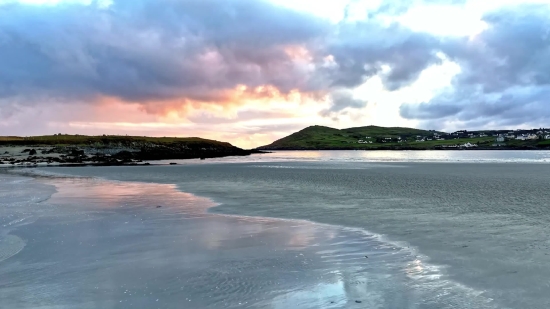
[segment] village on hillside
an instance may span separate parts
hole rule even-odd
[[[474,139],[482,140],[486,142],[492,138],[493,142],[492,147],[506,146],[506,142],[513,141],[548,140],[550,140],[550,129],[546,128],[540,128],[535,129],[497,130],[493,130],[473,131],[461,130],[451,133],[446,133],[429,130],[430,134],[420,135],[398,136],[381,136],[374,137],[366,136],[362,139],[358,139],[357,143],[362,144],[399,143],[419,143],[439,141],[437,148],[469,148],[478,147],[478,143]],[[461,142],[465,140],[469,140],[466,142]],[[448,143],[442,142],[447,140]]]

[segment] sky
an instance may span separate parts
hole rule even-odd
[[[445,131],[487,129],[550,127],[550,0],[181,0],[0,0],[0,135],[89,134],[116,134],[159,136],[196,136],[225,141],[246,149],[264,145],[310,125],[323,125],[339,128],[371,125],[412,127]]]

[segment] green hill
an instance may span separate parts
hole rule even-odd
[[[262,150],[291,149],[343,149],[372,148],[376,146],[382,146],[382,140],[387,139],[388,146],[398,138],[409,141],[415,140],[417,136],[431,136],[435,133],[443,133],[440,132],[416,129],[411,128],[370,126],[349,128],[341,130],[323,126],[311,126],[276,141],[271,144],[257,148]],[[371,141],[372,143],[359,144],[358,140]]]
[[[79,135],[57,134],[55,135],[33,136],[29,137],[9,136],[0,136],[0,145],[16,145],[27,146],[34,145],[63,146],[67,145],[74,146],[94,146],[98,145],[113,146],[138,146],[150,144],[157,145],[172,145],[177,144],[196,145],[203,145],[223,147],[234,147],[228,143],[194,137],[156,137],[134,136],[108,135],[96,136]]]
[[[550,133],[549,129],[494,130],[482,130],[474,131],[462,130],[451,133],[400,127],[384,127],[374,126],[356,127],[344,129],[338,129],[322,126],[311,126],[257,149],[265,150],[392,150],[462,149],[520,150],[539,149],[550,149],[550,140],[545,137]],[[518,136],[537,135],[535,139],[520,140],[514,137]],[[497,141],[496,136],[507,136],[504,141]],[[513,136],[509,137],[511,130]]]
[[[248,155],[258,151],[244,150],[234,146],[229,143],[194,137],[183,138],[173,137],[153,137],[108,135],[96,136],[58,134],[54,135],[25,137],[9,136],[0,136],[0,147],[9,158],[10,151],[18,147],[24,147],[29,152],[36,156],[41,157],[47,156],[51,153],[65,154],[70,157],[74,154],[92,156],[109,154],[115,157],[121,157],[142,160],[205,158]],[[83,158],[78,157],[75,162],[83,161]]]

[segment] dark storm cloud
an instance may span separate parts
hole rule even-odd
[[[458,63],[461,68],[461,73],[455,77],[449,90],[434,97],[431,101],[419,104],[404,104],[401,108],[401,115],[406,118],[422,119],[428,121],[439,118],[440,127],[444,125],[444,120],[459,120],[464,122],[466,126],[479,124],[480,119],[486,123],[507,126],[537,124],[547,122],[550,116],[550,7],[546,5],[520,5],[499,10],[486,15],[484,19],[490,27],[473,40],[466,39],[448,40],[443,48],[449,59]]]
[[[375,20],[335,24],[312,15],[284,8],[262,0],[232,0],[224,1],[204,0],[120,1],[107,8],[102,8],[94,4],[87,6],[78,5],[36,6],[13,4],[0,6],[0,102],[5,106],[18,98],[23,102],[34,104],[51,101],[92,101],[98,96],[109,96],[137,102],[178,99],[208,102],[225,102],[231,90],[242,83],[252,88],[262,85],[272,85],[283,93],[295,89],[312,93],[329,93],[334,89],[355,87],[374,74],[383,74],[384,85],[392,91],[412,82],[425,67],[440,60],[434,55],[440,41],[426,34],[415,33],[398,25],[382,26]],[[297,46],[305,47],[310,53],[311,59],[304,61],[295,58],[289,50]],[[324,59],[329,55],[334,55],[334,63],[327,66]],[[344,108],[345,102],[334,105]],[[347,100],[352,108],[356,102]],[[382,71],[386,65],[390,70]]]
[[[395,90],[414,81],[423,70],[429,65],[440,62],[440,58],[436,54],[439,49],[440,42],[438,38],[424,33],[416,33],[396,23],[385,27],[375,20],[340,25],[338,36],[333,38],[327,48],[327,53],[333,55],[338,66],[334,68],[328,68],[326,73],[334,86],[345,87],[356,87],[372,76],[383,73],[384,66],[389,67],[389,72],[382,74],[384,84],[388,90]]]
[[[332,118],[347,112],[346,108],[362,108],[367,102],[355,100],[349,91],[373,76],[379,76],[387,90],[397,90],[414,82],[425,68],[442,61],[441,54],[461,67],[461,73],[455,77],[450,88],[422,104],[403,104],[400,111],[403,117],[432,123],[436,118],[442,127],[446,121],[457,120],[473,124],[484,123],[521,124],[550,117],[547,98],[550,93],[550,13],[547,5],[524,5],[501,9],[483,17],[490,27],[472,40],[466,37],[446,38],[412,30],[399,24],[383,22],[383,16],[402,14],[418,3],[462,4],[465,0],[425,0],[421,1],[385,0],[377,11],[369,13],[367,20],[333,23],[313,15],[288,9],[264,0],[161,0],[157,1],[145,0],[126,1],[118,0],[106,9],[94,4],[88,6],[72,4],[45,6],[24,5],[15,3],[0,5],[0,117],[7,118],[19,110],[18,106],[28,104],[48,105],[52,102],[94,102],[99,96],[115,97],[127,101],[150,104],[160,100],[198,101],[222,104],[232,99],[231,92],[237,85],[247,85],[249,90],[262,85],[273,85],[284,95],[294,88],[321,98],[327,94],[333,105],[321,114]],[[298,47],[304,47],[309,53],[301,56]],[[146,111],[163,110],[148,105]],[[249,96],[269,94],[249,92]]]
[[[81,98],[98,94],[119,97],[126,100],[151,100],[180,97],[204,101],[217,101],[224,97],[224,91],[240,84],[252,86],[271,84],[283,91],[302,86],[307,80],[306,73],[297,66],[285,51],[285,47],[295,44],[306,44],[310,40],[320,36],[328,30],[328,24],[324,21],[308,15],[275,6],[265,1],[250,0],[218,1],[117,1],[107,10],[91,5],[30,6],[15,4],[0,6],[0,98],[26,93],[50,97]]]

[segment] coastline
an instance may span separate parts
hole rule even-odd
[[[30,167],[59,166],[91,166],[152,165],[154,161],[167,160],[198,159],[204,160],[208,158],[219,158],[231,156],[248,156],[252,154],[268,153],[267,152],[256,150],[243,150],[238,148],[227,150],[220,149],[208,150],[204,149],[198,152],[190,152],[186,150],[148,151],[117,147],[118,148],[108,147],[100,150],[96,148],[74,146],[62,146],[64,147],[43,145],[33,146],[29,145],[21,146],[14,146],[0,145],[0,167],[15,167],[19,166]]]
[[[479,150],[486,151],[528,151],[545,151],[550,150],[550,147],[534,147],[530,146],[516,147],[507,147],[503,146],[495,147],[446,147],[420,148],[412,147],[376,147],[364,148],[342,147],[328,147],[318,148],[302,147],[304,148],[288,147],[276,148],[264,147],[256,148],[259,150],[264,151],[336,151],[341,150],[364,151],[481,151]]]
[[[148,170],[146,180],[132,169],[119,167],[111,172],[107,167],[83,170],[67,169],[70,174],[96,175],[110,179],[137,181],[143,180],[156,183],[177,183],[179,190],[211,198],[221,205],[209,209],[209,212],[260,217],[301,219],[341,226],[361,228],[412,244],[429,257],[434,265],[447,265],[451,279],[478,290],[486,291],[482,295],[501,300],[511,308],[546,308],[549,301],[541,286],[532,284],[547,275],[545,249],[529,246],[548,233],[546,226],[538,224],[545,220],[538,213],[532,218],[533,212],[546,202],[534,203],[531,198],[517,199],[503,203],[508,196],[487,194],[486,186],[506,188],[508,194],[530,190],[543,183],[535,180],[545,176],[540,164],[509,163],[479,165],[481,164],[409,163],[395,164],[350,162],[327,169],[327,162],[262,162],[266,164],[255,163],[175,166],[156,166]],[[303,178],[308,179],[327,173],[337,178],[336,187],[325,188],[326,181],[311,179],[313,183],[296,180]],[[398,191],[388,197],[372,195],[375,191],[387,195],[386,177],[392,177]],[[352,182],[364,184],[370,191],[362,192],[346,182],[357,177],[369,178]],[[427,195],[426,187],[439,188],[444,182],[453,185],[443,194],[436,190]],[[459,199],[474,194],[478,199]],[[525,253],[532,259],[526,264]],[[500,211],[498,205],[509,205]],[[405,168],[389,169],[395,165]],[[514,206],[512,213],[505,212]]]
[[[346,162],[342,164],[327,162],[263,162],[236,164],[191,164],[172,167],[159,165],[144,170],[145,175],[134,168],[120,167],[100,167],[91,169],[69,168],[55,172],[124,181],[167,184],[176,184],[179,191],[207,197],[218,205],[208,208],[208,213],[250,218],[277,218],[305,220],[325,224],[371,231],[404,241],[411,244],[429,257],[429,262],[422,258],[423,265],[445,265],[452,282],[459,282],[478,291],[480,295],[499,300],[513,308],[546,308],[549,300],[542,295],[544,287],[531,285],[537,278],[546,276],[544,248],[531,247],[530,243],[535,242],[548,231],[538,223],[545,220],[538,214],[532,219],[531,208],[519,203],[546,205],[544,201],[535,204],[532,195],[522,195],[526,192],[541,191],[535,187],[545,182],[536,181],[546,169],[539,164],[514,163],[486,164],[459,162],[460,166],[443,162],[404,162],[398,163]],[[319,175],[328,173],[344,185],[349,177],[376,177],[377,181],[364,185],[372,190],[386,192],[387,186],[382,186],[391,176],[398,189],[390,197],[372,196],[350,189],[354,187],[351,183],[342,187],[332,187],[319,191],[325,181],[316,185],[304,183],[296,187],[296,176]],[[437,200],[425,202],[426,188],[439,188],[444,182],[459,186],[444,194],[437,190],[430,193]],[[515,207],[514,212],[506,213],[491,207],[489,213],[481,213],[484,204],[508,206],[504,210]],[[424,210],[426,204],[453,206],[449,209]],[[373,203],[370,210],[360,207],[359,201]],[[470,196],[476,194],[478,199],[461,200],[460,195]],[[354,215],[351,221],[342,220],[350,210]],[[345,189],[345,197],[330,194]],[[507,193],[502,195],[486,194],[492,190]],[[482,196],[465,189],[482,190]],[[339,205],[342,209],[325,208],[332,204]],[[502,202],[509,195],[520,198]],[[404,168],[387,170],[394,166]],[[365,183],[364,179],[352,183]],[[526,261],[524,255],[531,257]],[[474,207],[470,210],[461,208]],[[408,199],[415,197],[418,201]]]
[[[35,229],[49,226],[50,231],[44,235],[56,239],[55,235],[77,226],[95,230],[95,222],[101,223],[105,232],[86,241],[99,244],[91,252],[78,245],[72,253],[63,258],[66,262],[63,278],[68,275],[81,277],[93,270],[94,274],[86,285],[94,284],[94,278],[109,277],[122,285],[114,288],[118,293],[109,293],[104,289],[97,290],[102,301],[90,302],[79,283],[67,290],[70,294],[83,295],[79,301],[81,308],[93,308],[99,305],[115,308],[160,304],[166,308],[179,308],[182,301],[191,302],[195,308],[232,307],[238,308],[245,303],[255,306],[315,308],[331,308],[356,307],[360,304],[397,307],[428,301],[432,294],[442,288],[449,290],[446,301],[440,308],[496,308],[491,301],[466,288],[449,281],[440,281],[440,268],[431,265],[413,249],[401,244],[389,242],[379,235],[360,229],[317,223],[306,220],[236,215],[214,214],[205,211],[217,206],[215,202],[183,192],[168,184],[118,182],[102,179],[56,178],[54,174],[48,179],[34,178],[38,182],[56,185],[56,192],[44,205],[55,205],[60,210],[71,207],[71,216],[54,214],[33,224],[14,227],[9,233],[28,240]],[[238,249],[244,251],[229,260],[209,255],[208,259],[194,257],[195,264],[167,272],[174,260],[154,262],[155,273],[164,273],[166,284],[160,284],[149,297],[139,282],[128,281],[127,269],[140,260],[141,270],[133,270],[135,276],[150,276],[142,269],[150,269],[150,261],[119,254],[138,245],[123,238],[126,245],[116,243],[117,268],[108,273],[97,266],[80,269],[79,261],[83,262],[106,250],[115,250],[100,244],[104,236],[115,239],[122,237],[117,231],[133,230],[144,220],[154,223],[161,219],[162,226],[156,224],[140,233],[140,243],[146,241],[149,245],[139,254],[147,256],[159,250],[171,252],[181,250],[191,257],[198,255],[187,251],[185,242],[179,246],[158,247],[162,243],[190,233],[193,238],[184,238],[196,245],[202,243],[205,251],[230,249],[245,239],[256,250]],[[41,279],[26,283],[5,269],[21,263],[47,262],[62,257],[53,251],[73,245],[72,237],[63,237],[65,244],[53,243],[36,235],[36,239],[27,243],[26,248],[0,264],[0,274],[26,286],[26,290],[31,292],[50,276],[43,274]],[[11,292],[6,292],[7,287],[15,288],[19,285],[11,283],[0,287],[0,301],[21,308],[29,308],[39,303],[46,304],[50,302],[39,294],[23,301]],[[203,281],[213,277],[222,283],[228,275],[236,281],[230,284],[245,284],[245,290],[239,288],[228,294],[224,291],[211,291],[211,286]],[[57,289],[52,295],[61,309],[71,306],[62,289]],[[272,273],[281,281],[267,290],[260,287],[272,277],[263,271],[265,267],[273,267]],[[38,244],[43,241],[54,248],[43,253],[39,260],[33,256]],[[392,301],[372,297],[372,293],[402,294],[401,299]],[[179,273],[190,285],[185,288],[169,284]],[[145,201],[152,200],[156,197],[169,196],[155,202],[162,204],[162,208],[140,205]],[[72,206],[72,202],[84,198],[90,205]],[[127,196],[113,205],[111,196]],[[128,219],[123,230],[114,227]],[[50,286],[58,285],[60,280],[51,278]],[[409,269],[408,273],[394,272],[403,267]],[[130,192],[140,192],[140,196],[130,197]],[[170,226],[172,236],[163,233]],[[301,277],[295,278],[295,271],[300,271]],[[400,284],[400,280],[411,281],[405,285]],[[276,263],[270,266],[274,257],[278,257]],[[386,269],[388,263],[396,265]],[[370,257],[367,264],[364,254]],[[177,228],[170,222],[179,223]],[[257,291],[251,295],[247,290]],[[131,202],[135,197],[139,202]]]

